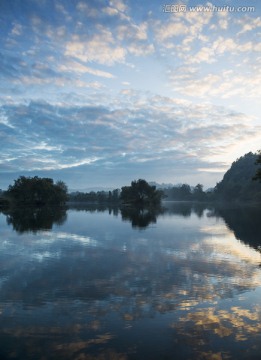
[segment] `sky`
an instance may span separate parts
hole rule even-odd
[[[5,189],[20,175],[46,177],[65,181],[69,189],[78,190],[94,188],[115,188],[130,184],[132,180],[141,178],[160,183],[187,183],[191,185],[203,184],[205,189],[216,185],[234,160],[249,152],[255,152],[261,148],[261,122],[260,118],[261,90],[261,4],[259,0],[185,1],[180,2],[119,0],[0,0],[0,139],[1,143],[0,164],[0,188]]]

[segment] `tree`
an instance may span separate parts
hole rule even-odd
[[[214,194],[215,198],[219,200],[232,201],[252,201],[257,202],[261,200],[261,182],[252,182],[253,178],[260,179],[257,175],[257,162],[260,161],[260,153],[259,155],[249,152],[232,163],[231,167],[224,175],[223,179],[216,186],[214,190]]]
[[[190,185],[186,184],[181,184],[183,185],[177,185],[164,191],[165,196],[172,200],[179,201],[187,201],[192,200],[192,191]]]
[[[65,183],[59,180],[55,185],[52,178],[48,178],[30,177],[21,176],[16,180],[15,180],[13,185],[10,185],[5,195],[15,204],[38,205],[55,204],[57,205],[65,202],[67,198],[67,187]]]
[[[203,190],[203,185],[201,184],[197,184],[194,189],[193,194],[194,199],[200,201],[204,200],[206,195],[204,191]]]
[[[191,197],[191,187],[187,184],[182,184],[180,188],[180,193],[182,201],[183,200],[189,200]]]
[[[259,180],[261,183],[261,167],[258,169],[257,170],[255,176],[254,175],[253,180]],[[257,165],[261,165],[261,150],[258,151],[258,156],[256,161],[255,164]]]
[[[131,186],[126,186],[122,187],[121,195],[121,199],[124,203],[128,203],[142,206],[145,205],[152,205],[159,204],[161,200],[162,196],[162,192],[158,190],[156,190],[156,186],[152,186],[148,184],[145,180],[141,179],[139,179],[139,180],[131,182]]]
[[[58,195],[57,201],[59,198],[59,202],[61,203],[65,203],[67,199],[68,193],[68,188],[66,184],[63,181],[59,180],[58,180],[54,186],[55,186],[56,194],[56,198]]]

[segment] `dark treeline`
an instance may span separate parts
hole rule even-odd
[[[199,184],[193,187],[187,184],[183,184],[179,186],[175,186],[164,190],[165,198],[169,200],[186,201],[222,201],[257,202],[261,202],[261,169],[257,167],[261,162],[261,153],[257,154],[250,153],[246,154],[233,162],[230,168],[225,174],[222,180],[217,184],[213,190],[204,191],[203,186]]]
[[[156,189],[156,186],[153,186],[143,179],[142,179],[132,181],[130,186],[124,186],[120,189],[116,189],[108,192],[102,191],[85,193],[81,192],[77,192],[69,194],[68,198],[69,202],[79,202],[100,203],[119,204],[141,206],[153,206],[159,204],[163,195],[162,191]]]
[[[62,180],[55,183],[51,178],[27,177],[22,176],[15,180],[13,185],[9,186],[8,190],[0,194],[0,208],[8,207],[13,204],[18,205],[31,205],[35,206],[56,205],[64,204],[67,202],[120,205],[143,206],[155,206],[159,205],[162,199],[168,200],[183,201],[209,202],[213,201],[242,202],[261,202],[261,152],[254,154],[251,152],[234,161],[230,168],[225,174],[222,180],[211,190],[204,191],[201,183],[193,187],[187,184],[171,187],[167,189],[161,190],[141,179],[132,181],[130,186],[124,186],[120,189],[115,189],[111,191],[85,192],[76,192],[68,194],[67,186]]]
[[[165,199],[169,200],[184,201],[205,201],[210,200],[212,196],[212,192],[204,192],[203,189],[203,185],[198,183],[195,187],[191,187],[191,186],[187,184],[183,184],[179,186],[175,186],[164,190],[164,195]]]
[[[68,202],[84,202],[97,204],[105,204],[103,203],[115,204],[124,203],[136,205],[143,204],[158,204],[162,198],[166,200],[189,201],[205,201],[211,198],[211,193],[203,191],[203,185],[199,184],[193,188],[189,185],[185,184],[162,190],[157,190],[155,186],[149,185],[144,179],[140,179],[137,181],[133,181],[131,186],[125,186],[120,189],[116,189],[112,191],[84,192],[73,192],[68,195]]]
[[[112,191],[103,191],[93,192],[95,191],[87,192],[74,192],[69,194],[68,197],[68,201],[71,202],[79,202],[98,203],[102,204],[105,203],[109,203],[118,204],[120,201],[120,189],[115,189]]]
[[[215,201],[234,201],[261,202],[261,171],[258,167],[261,162],[261,153],[255,154],[250,152],[233,162],[230,168],[225,174],[222,180],[212,189],[204,191],[202,183],[192,187],[188,184],[183,184],[163,189],[156,189],[156,187],[148,184],[145,180],[140,179],[131,183],[131,186],[125,186],[120,189],[116,189],[108,192],[102,191],[85,193],[79,192],[69,194],[68,201],[75,202],[106,203],[113,204],[126,203],[134,205],[159,203],[162,198],[166,200],[183,201],[208,202]]]

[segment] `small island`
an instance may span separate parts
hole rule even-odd
[[[63,181],[57,181],[55,184],[52,178],[41,178],[37,176],[31,177],[20,176],[17,180],[14,181],[14,184],[9,186],[7,191],[4,194],[4,200],[5,205],[32,206],[59,205],[63,205],[67,200],[68,189],[66,185]]]

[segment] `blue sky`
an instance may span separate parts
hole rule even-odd
[[[217,0],[212,2],[186,1],[179,2],[114,0],[110,1],[67,0],[0,0],[0,129],[1,145],[0,168],[0,188],[4,189],[20,175],[30,176],[39,175],[64,180],[71,189],[84,189],[92,187],[117,187],[128,184],[134,179],[143,178],[149,181],[196,184],[201,182],[206,189],[220,181],[232,162],[249,151],[256,151],[261,148],[260,96],[261,24],[261,5],[259,1]],[[186,11],[178,11],[177,4],[186,5]],[[204,5],[196,10],[191,7]]]

